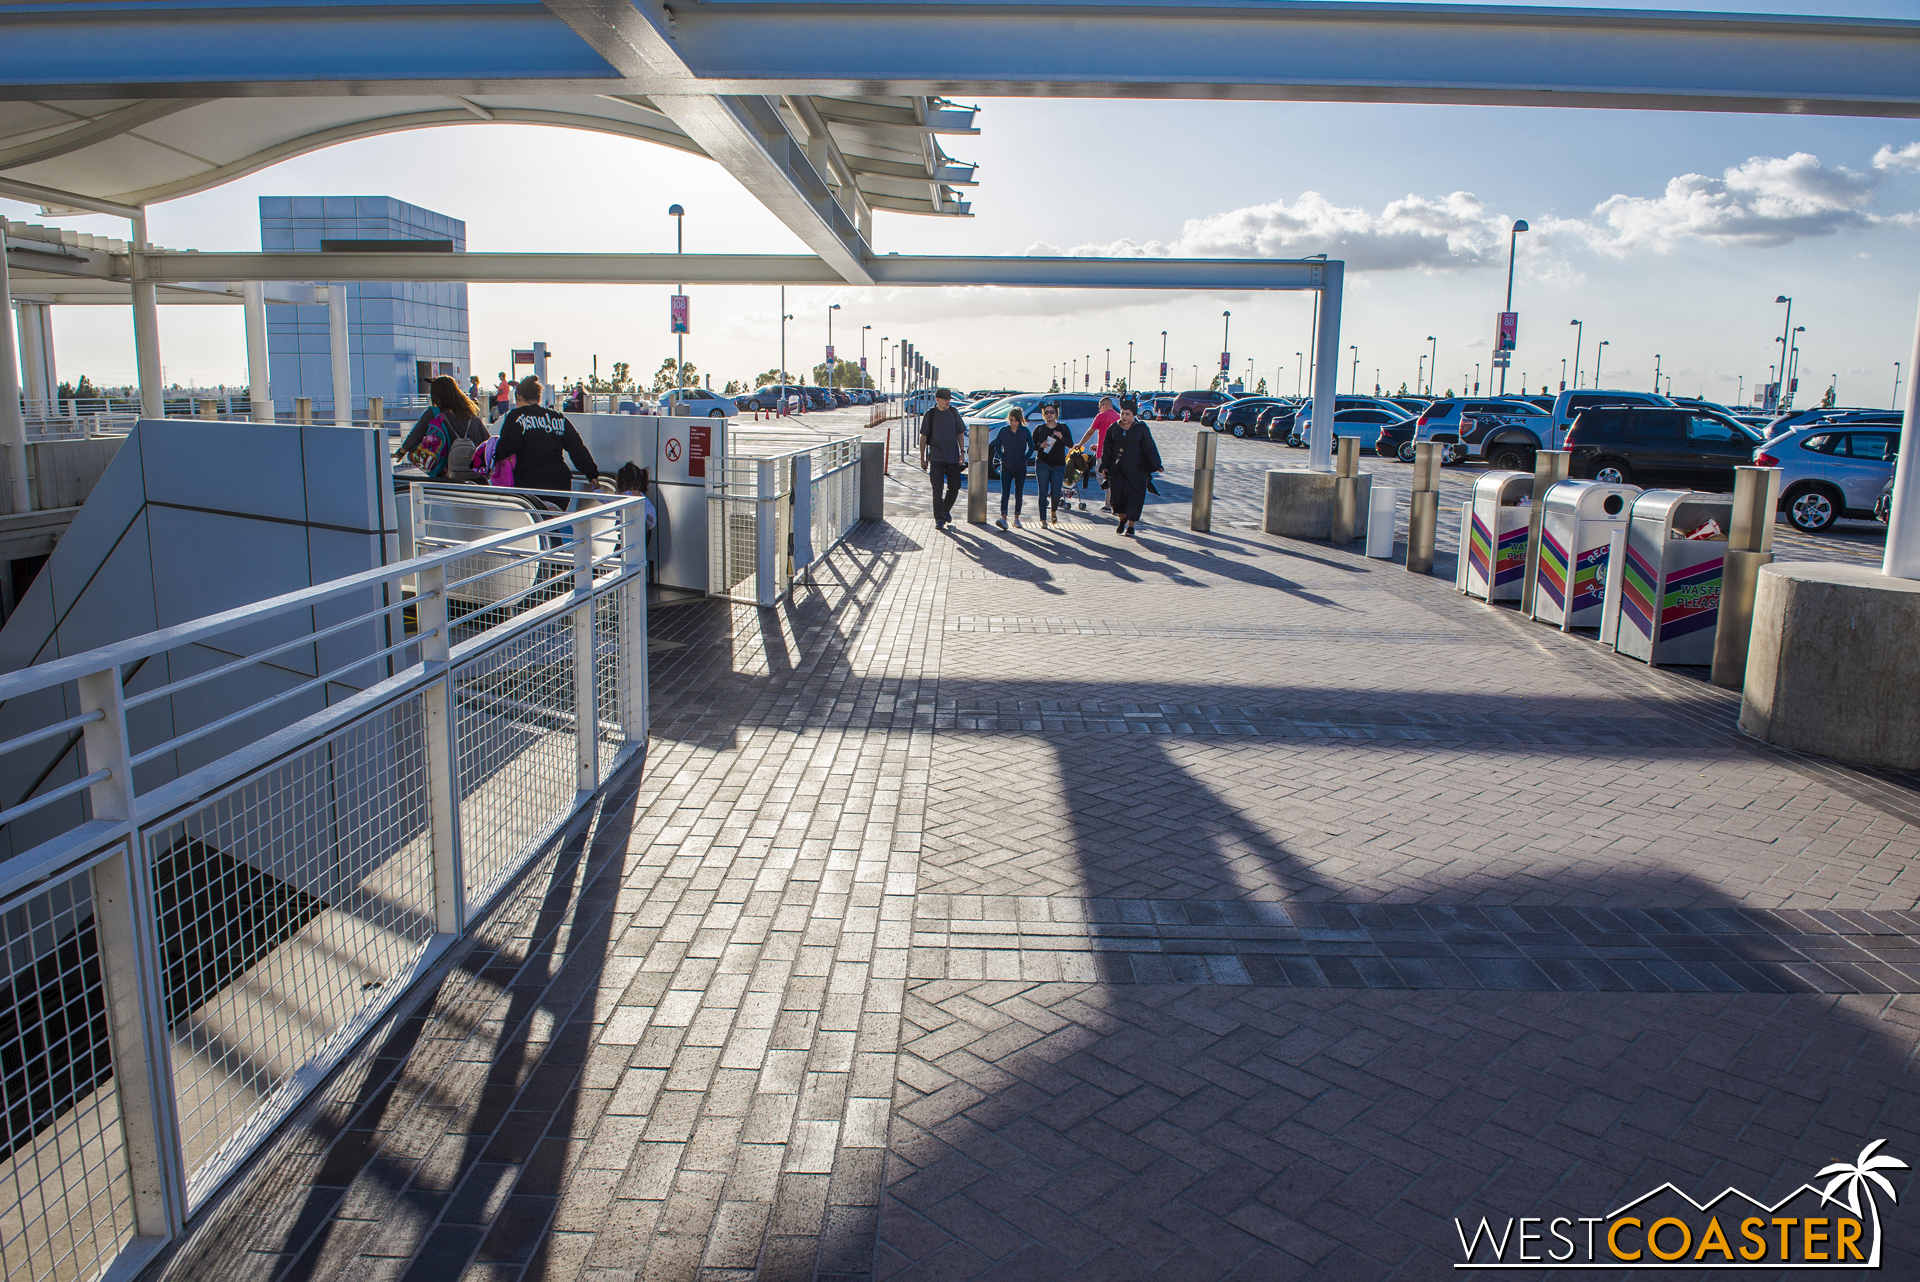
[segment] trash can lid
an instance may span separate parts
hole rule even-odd
[[[1515,504],[1523,497],[1532,497],[1534,477],[1530,472],[1494,470],[1483,473],[1476,481],[1474,491],[1474,502],[1476,506],[1483,504],[1510,505]]]

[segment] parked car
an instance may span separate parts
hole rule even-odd
[[[1255,434],[1262,439],[1286,442],[1296,415],[1297,406],[1289,401],[1282,401],[1262,411],[1256,423]]]
[[[1884,523],[1890,523],[1892,495],[1894,483],[1894,477],[1889,475],[1875,503],[1873,514],[1874,519]]]
[[[1774,416],[1763,431],[1769,440],[1797,428],[1842,421],[1900,425],[1903,416],[1899,411],[1853,407],[1816,407],[1811,409],[1785,412]]]
[[[1276,398],[1255,396],[1240,398],[1215,408],[1210,426],[1217,432],[1228,433],[1242,439],[1260,436],[1258,425],[1266,411],[1281,404]]]
[[[1385,398],[1415,417],[1424,412],[1434,403],[1431,397],[1411,396],[1395,396]]]
[[[659,414],[677,417],[700,416],[730,418],[739,414],[739,408],[735,401],[702,388],[684,388],[665,391],[659,398]]]
[[[1413,441],[1415,430],[1415,419],[1406,419],[1398,422],[1383,424],[1374,445],[1375,453],[1382,458],[1397,458],[1401,461],[1410,463],[1414,461]]]
[[[1899,430],[1842,430],[1852,419],[1803,427],[1771,439],[1752,455],[1756,465],[1782,468],[1780,508],[1796,528],[1811,533],[1826,530],[1841,517],[1884,519],[1876,516],[1878,505],[1892,478],[1900,440]]]
[[[1595,406],[1582,411],[1564,442],[1571,455],[1571,472],[1575,477],[1656,488],[1692,489],[1713,492],[1732,491],[1735,467],[1752,461],[1760,441],[1757,433],[1723,414],[1670,406]]]
[[[1385,425],[1402,423],[1411,424],[1412,420],[1396,409],[1391,411],[1374,406],[1357,406],[1353,408],[1341,408],[1337,399],[1334,423],[1334,438],[1351,437],[1359,439],[1364,448],[1377,441],[1379,428]],[[1311,420],[1309,414],[1297,414],[1289,432],[1288,445],[1305,449],[1310,443]]]
[[[1156,393],[1147,400],[1139,403],[1139,408],[1142,416],[1160,420],[1169,419],[1172,403],[1177,398],[1174,394]]]
[[[806,398],[807,389],[798,385],[768,384],[733,398],[739,407],[751,412],[764,411],[777,411],[788,397],[797,395]]]
[[[1446,398],[1434,401],[1417,419],[1414,442],[1432,441],[1451,448],[1442,449],[1442,464],[1458,463],[1469,457],[1482,457],[1498,468],[1530,469],[1533,450],[1543,447],[1551,435],[1549,414],[1530,402],[1517,397],[1498,398]],[[1486,453],[1489,446],[1497,447],[1493,454]],[[1411,461],[1411,445],[1406,454]]]
[[[991,406],[982,414],[962,417],[969,431],[982,430],[986,431],[990,458],[992,449],[1011,409],[1019,407],[1031,428],[1041,422],[1040,406],[1051,403],[1059,407],[1059,421],[1074,434],[1076,441],[1089,428],[1098,412],[1098,397],[1081,394],[1023,394],[1005,398]],[[990,465],[990,475],[998,477],[998,466],[996,462]]]
[[[1232,398],[1227,393],[1204,390],[1194,390],[1178,393],[1168,408],[1167,417],[1172,420],[1191,421],[1197,419],[1205,408],[1218,405]]]

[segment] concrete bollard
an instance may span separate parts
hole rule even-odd
[[[967,519],[969,523],[983,525],[988,521],[989,475],[990,471],[988,433],[985,427],[968,431],[969,461],[966,486],[967,492]]]
[[[1197,532],[1210,532],[1216,456],[1218,439],[1213,431],[1201,431],[1196,434],[1194,478],[1192,492],[1190,530]]]
[[[313,422],[312,413],[313,400],[309,397],[295,397],[295,424],[309,425]]]
[[[384,397],[370,396],[367,400],[367,415],[369,423],[376,428],[382,426],[384,422]]]
[[[1439,495],[1437,490],[1438,454],[1439,446],[1433,442],[1415,443],[1415,457],[1413,469],[1413,488],[1409,498],[1409,528],[1406,570],[1411,573],[1428,574],[1432,571],[1436,537]]]
[[[1337,444],[1334,492],[1334,507],[1330,530],[1330,541],[1336,545],[1350,544],[1362,529],[1357,459],[1359,441],[1352,437],[1340,437],[1335,439]]]
[[[1540,450],[1535,455],[1535,475],[1529,514],[1521,608],[1522,615],[1533,618],[1538,560],[1547,488],[1570,475],[1570,452],[1563,450]]]
[[[197,417],[204,420],[213,420],[218,418],[219,412],[219,401],[211,398],[201,398],[196,400]]]
[[[1774,560],[1771,550],[1782,472],[1779,468],[1740,466],[1736,468],[1734,499],[1728,549],[1724,560],[1719,609],[1710,679],[1715,684],[1730,689],[1744,689],[1760,568]]]
[[[1398,502],[1398,490],[1392,487],[1374,487],[1371,492],[1366,531],[1365,556],[1376,559],[1391,559],[1394,553],[1395,518]]]

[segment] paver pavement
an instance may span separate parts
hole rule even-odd
[[[1137,541],[1077,516],[1062,532],[931,529],[909,475],[892,483],[890,520],[864,527],[779,611],[696,604],[656,613],[650,755],[578,836],[532,870],[444,975],[370,1041],[165,1265],[168,1278],[785,1279],[1452,1277],[1456,1216],[1598,1215],[1666,1179],[1703,1197],[1732,1185],[1772,1198],[1876,1138],[1910,1161],[1919,1152],[1920,796],[1912,781],[1772,751],[1737,734],[1731,697],[1684,673],[1653,672],[1452,593],[1445,563],[1431,580],[1357,554],[1232,527],[1190,534],[1177,475]],[[1884,1277],[1920,1270],[1920,1221],[1905,1213],[1908,1172],[1896,1172]],[[1274,447],[1225,441],[1227,518]]]

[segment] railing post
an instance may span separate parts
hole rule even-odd
[[[759,606],[771,606],[778,603],[781,589],[779,571],[786,551],[779,538],[778,502],[779,496],[777,459],[760,459],[757,464],[757,487],[755,505],[755,529],[756,601]]]
[[[621,554],[624,582],[618,591],[618,632],[616,638],[618,715],[626,743],[644,745],[648,734],[649,700],[647,581],[647,554],[644,504],[636,504],[622,513]]]
[[[571,524],[574,606],[571,613],[574,647],[574,690],[577,760],[577,791],[585,796],[596,791],[599,783],[598,760],[598,702],[593,585],[593,523],[589,515],[596,505],[584,496],[579,501]]]
[[[454,696],[445,564],[436,564],[418,572],[414,605],[423,667],[439,677],[423,688],[424,738],[437,933],[459,936],[465,929],[466,901],[459,821],[457,716]]]
[[[93,819],[130,823],[121,851],[95,868],[92,875],[96,930],[106,1002],[116,1090],[136,1232],[141,1237],[168,1239],[180,1231],[185,1215],[185,1169],[179,1134],[150,873],[138,825],[132,824],[135,803],[121,679],[117,666],[80,678],[77,683],[82,711],[105,714],[82,731],[86,768],[111,772],[88,790]]]

